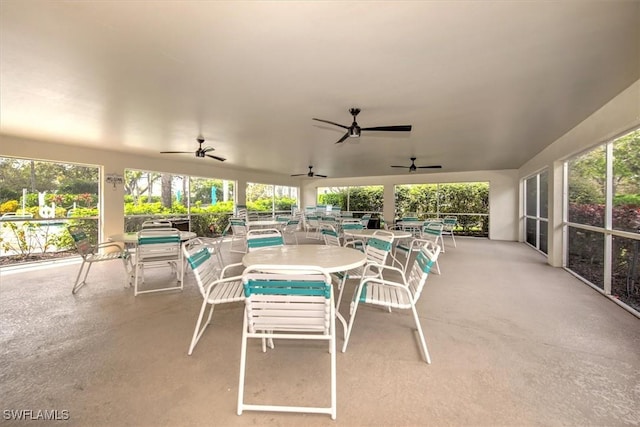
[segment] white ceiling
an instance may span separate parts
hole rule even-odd
[[[3,134],[159,156],[163,150],[194,150],[200,133],[226,162],[192,158],[218,167],[243,168],[282,174],[304,173],[311,163],[317,173],[340,177],[398,174],[391,164],[408,164],[414,155],[418,165],[442,164],[444,172],[517,168],[640,78],[640,1],[352,1],[246,1],[104,1],[2,0],[0,31],[0,130]],[[412,133],[364,132],[359,140],[335,144],[345,130],[311,120],[317,118],[350,125],[349,107],[362,108],[357,121],[362,127],[413,124]]]

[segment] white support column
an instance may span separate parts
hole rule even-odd
[[[563,196],[564,192],[564,166],[562,161],[558,161],[549,166],[548,181],[548,240],[547,244],[548,254],[548,262],[551,266],[558,267],[563,267],[563,232],[564,202]]]
[[[121,167],[109,165],[105,165],[100,171],[101,197],[99,209],[102,220],[99,238],[100,241],[106,241],[110,235],[121,233],[124,231],[124,171]],[[107,176],[111,177],[107,183]]]
[[[391,224],[395,218],[395,184],[385,184],[383,192],[383,215],[385,223]]]

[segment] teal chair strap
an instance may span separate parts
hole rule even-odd
[[[247,298],[253,295],[286,295],[309,296],[322,296],[329,299],[331,290],[330,285],[323,281],[296,281],[274,280],[248,280],[244,285],[244,293]]]
[[[206,248],[202,248],[197,252],[191,255],[187,258],[188,262],[192,269],[196,269],[205,262],[211,257],[209,252]]]

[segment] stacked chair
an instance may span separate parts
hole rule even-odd
[[[142,229],[138,234],[138,244],[136,249],[136,253],[134,273],[134,295],[136,296],[140,294],[183,289],[183,284],[184,268],[182,255],[180,231],[172,228],[154,228]],[[144,271],[145,267],[170,267],[173,273],[175,272],[178,284],[160,288],[140,290],[138,285],[144,281]]]
[[[237,217],[233,217],[229,219],[229,226],[232,232],[232,236],[230,246],[230,252],[243,253],[247,252],[246,236],[248,231],[248,227],[244,218]],[[238,249],[238,243],[240,246]]]
[[[300,225],[300,220],[297,218],[292,218],[287,221],[285,226],[282,229],[283,238],[286,236],[292,236],[294,241],[295,241],[296,246],[298,244],[297,233],[298,230]]]
[[[457,217],[455,216],[445,216],[443,220],[443,226],[444,224],[443,233],[442,231],[443,236],[449,235],[452,239],[455,248],[456,247],[457,247],[454,234],[454,230],[457,224]],[[443,243],[443,253],[444,251],[444,241]]]

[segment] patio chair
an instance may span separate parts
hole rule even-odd
[[[332,420],[336,418],[337,401],[336,396],[336,355],[335,314],[331,278],[325,270],[315,266],[292,266],[256,265],[246,269],[242,276],[245,295],[245,306],[242,338],[237,411],[239,416],[245,411],[264,411],[330,414]],[[248,340],[258,338],[263,340],[263,351],[267,351],[264,345],[264,339],[315,340],[323,340],[328,342],[330,361],[330,407],[272,405],[245,403],[244,396]],[[295,351],[295,347],[283,347],[285,351]],[[284,373],[277,377],[284,381],[288,376]]]
[[[320,230],[325,245],[332,246],[342,246],[337,232],[332,226],[327,224],[322,224]]]
[[[242,282],[240,276],[227,276],[228,270],[242,264],[231,264],[223,268],[221,264],[216,264],[208,248],[200,239],[196,238],[186,242],[183,246],[183,254],[194,274],[200,292],[203,298],[202,304],[188,351],[190,356],[205,330],[211,322],[215,305],[243,301],[244,297]],[[211,305],[207,319],[203,326],[203,320],[207,305]]]
[[[334,273],[338,281],[339,294],[337,302],[337,307],[339,307],[346,282],[349,279],[360,279],[370,274],[380,275],[382,270],[376,267],[385,265],[392,248],[393,235],[389,236],[385,235],[383,230],[378,230],[374,236],[368,239],[364,245],[364,249],[367,259],[367,263],[365,266],[356,268],[346,272]],[[352,241],[348,243],[345,247],[352,245]]]
[[[364,227],[359,219],[347,219],[343,221],[342,221],[340,225],[340,233],[344,240],[344,231],[347,230],[360,230],[364,229]]]
[[[443,243],[442,240],[443,224],[440,222],[425,222],[422,228],[420,237],[418,238],[401,239],[397,244],[395,248],[395,255],[403,254],[406,257],[403,269],[406,273],[410,260],[411,254],[419,251],[421,246],[427,242],[431,242],[434,245],[442,247]],[[436,260],[436,265],[437,273],[440,274],[440,268]]]
[[[305,229],[306,233],[304,237],[318,239],[320,238],[319,231],[319,221],[318,217],[313,215],[305,216]]]
[[[118,259],[122,260],[125,271],[127,284],[130,280],[130,275],[133,270],[130,253],[124,247],[117,243],[109,242],[103,242],[96,245],[91,244],[85,232],[81,228],[70,226],[68,230],[73,239],[78,252],[82,258],[82,262],[72,289],[72,294],[74,294],[82,287],[86,284],[86,279],[93,263]],[[80,279],[84,269],[84,275],[81,282]]]
[[[368,228],[368,224],[370,219],[371,219],[371,214],[364,214],[360,219],[363,228]]]
[[[390,266],[382,266],[382,270],[392,270],[399,274],[402,280],[401,282],[386,280],[376,275],[365,275],[358,285],[350,306],[350,317],[342,352],[346,351],[359,305],[366,304],[387,308],[390,312],[391,308],[402,309],[411,309],[420,340],[420,344],[427,363],[431,364],[431,360],[416,309],[416,304],[422,292],[432,266],[436,262],[440,252],[440,247],[427,242],[420,249],[407,278],[401,269]]]
[[[286,236],[293,236],[296,245],[298,244],[297,233],[300,223],[299,219],[289,219],[286,224],[282,229],[282,234],[285,239],[285,245],[286,243]]]
[[[453,242],[455,248],[457,247],[454,235],[454,230],[457,224],[457,216],[445,216],[443,220],[444,227],[442,232],[443,236],[450,235]],[[444,245],[444,240],[443,242],[443,247],[442,251],[445,252]]]
[[[138,245],[136,251],[136,259],[134,273],[134,297],[140,294],[183,289],[183,284],[184,268],[181,247],[180,231],[176,229],[143,229],[138,234]],[[172,272],[176,274],[178,285],[174,285],[146,290],[139,290],[139,283],[144,281],[144,271],[145,267],[167,267],[171,268]]]
[[[231,230],[232,234],[230,245],[230,252],[243,253],[247,252],[246,240],[246,236],[248,229],[245,218],[234,217],[229,219],[229,226]],[[240,242],[241,248],[237,250],[237,242]],[[236,247],[234,250],[234,241],[236,243]]]
[[[247,231],[246,239],[247,247],[249,252],[267,247],[282,246],[284,245],[284,240],[280,231],[274,228],[267,228],[263,229],[256,229]]]

